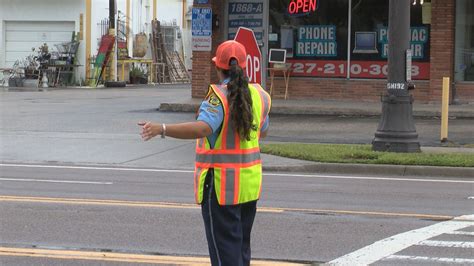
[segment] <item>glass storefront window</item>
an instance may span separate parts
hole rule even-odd
[[[387,64],[388,30],[388,10],[389,0],[367,0],[363,1],[357,0],[352,1],[351,16],[351,41],[350,78],[384,78],[388,70]]]
[[[271,0],[269,11],[269,48],[281,48],[287,50],[287,62],[292,64],[292,76],[331,77],[346,77],[348,15],[347,16],[348,4],[348,0],[312,1],[305,1],[309,5],[304,5],[298,8],[296,1],[290,0]],[[312,6],[312,4],[317,4],[317,6]]]
[[[283,48],[287,50],[288,62],[292,64],[292,76],[328,77],[385,79],[388,72],[387,60],[388,52],[388,22],[389,0],[321,0],[317,1],[305,0],[304,3],[317,2],[317,10],[302,10],[305,5],[298,10],[291,7],[295,0],[270,0],[269,21],[269,48]],[[427,18],[431,13],[430,2],[425,1],[424,7],[419,3],[411,6],[411,47],[413,56],[412,75],[413,79],[429,79],[429,39],[430,23]],[[348,10],[350,1],[351,3],[351,20],[350,49],[348,58],[348,39],[349,19]],[[351,66],[347,68],[348,61]]]
[[[352,14],[351,37],[350,78],[385,78],[388,72],[387,60],[388,56],[388,32],[389,0],[353,0],[351,14]],[[418,3],[411,6],[411,16],[410,20],[411,28],[411,38],[410,47],[412,51],[412,79],[429,79],[429,21],[423,21],[423,12],[431,14],[431,10],[425,8],[432,3],[424,3],[425,7]]]
[[[457,0],[456,5],[455,46],[455,81],[474,81],[474,1],[470,0]]]

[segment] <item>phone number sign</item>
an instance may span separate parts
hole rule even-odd
[[[260,46],[263,42],[263,31],[264,27],[263,20],[264,14],[263,5],[263,0],[228,0],[228,39],[234,39],[239,27],[243,27],[247,28],[252,29],[257,40]]]
[[[291,64],[291,76],[310,77],[324,77],[343,78],[347,77],[347,61],[335,60],[296,60],[288,59],[287,63]],[[381,79],[385,79],[388,74],[388,63],[384,61],[352,61],[350,67],[350,77],[353,78]],[[412,69],[412,78],[418,80],[429,80],[430,72],[429,74],[430,63],[424,62],[413,62]]]

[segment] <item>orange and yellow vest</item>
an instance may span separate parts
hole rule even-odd
[[[249,84],[249,90],[251,95],[252,103],[253,126],[250,135],[250,140],[241,139],[238,133],[234,129],[230,120],[229,105],[227,98],[227,89],[226,85],[210,85],[209,94],[214,93],[220,100],[222,104],[224,112],[224,117],[220,132],[212,150],[208,138],[202,138],[197,140],[194,179],[194,183],[195,199],[198,204],[202,203],[205,178],[210,168],[214,169],[214,186],[218,201],[220,205],[234,205],[252,201],[259,199],[261,190],[262,178],[262,167],[260,155],[259,140],[262,126],[265,118],[269,113],[271,105],[271,99],[268,93],[258,84]]]

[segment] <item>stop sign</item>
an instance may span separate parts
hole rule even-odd
[[[261,68],[262,56],[257,42],[254,34],[253,30],[244,27],[240,27],[237,32],[234,40],[244,45],[246,49],[247,55],[247,65],[246,70],[248,78],[250,83],[256,83],[261,84],[262,78],[262,72]]]

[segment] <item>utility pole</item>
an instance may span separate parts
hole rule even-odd
[[[110,65],[110,73],[112,77],[111,81],[116,81],[117,75],[117,34],[115,18],[116,3],[114,2],[117,0],[109,0],[109,34],[114,36],[115,41],[114,42],[114,47],[112,50],[112,61]]]
[[[115,0],[109,0],[109,29],[115,29]]]
[[[382,98],[382,113],[380,121],[372,143],[373,150],[378,151],[405,152],[420,152],[420,146],[413,118],[413,103],[414,99],[408,90],[414,87],[411,83],[411,51],[409,51],[410,45],[410,0],[390,0],[389,5],[389,22],[388,73],[388,79],[385,94]]]

